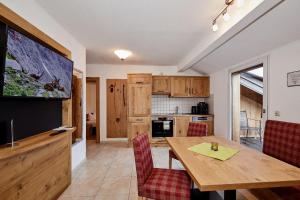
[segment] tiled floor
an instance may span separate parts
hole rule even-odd
[[[137,191],[137,185],[136,172],[134,162],[134,157],[132,148],[128,148],[126,142],[115,142],[99,144],[89,141],[87,147],[87,159],[77,168],[73,171],[71,184],[58,200],[138,200]],[[159,147],[155,148],[152,148],[153,159],[155,167],[168,168],[168,147]],[[251,196],[251,198],[245,197],[239,191],[236,198],[239,200],[259,200]],[[179,161],[173,160],[173,169],[184,169]],[[214,197],[210,199],[220,199],[220,197]]]
[[[137,200],[137,189],[136,174],[134,162],[134,157],[132,148],[128,148],[126,143],[117,142],[101,144],[100,145],[89,141],[87,147],[87,160],[78,167],[75,170],[72,175],[72,183],[66,191],[62,195],[58,200],[133,200]],[[168,148],[164,147],[160,147],[158,148],[152,148],[153,159],[155,167],[168,168]],[[173,162],[173,168],[182,168],[181,163],[175,160]]]

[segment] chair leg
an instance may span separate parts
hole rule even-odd
[[[169,155],[169,169],[172,169],[172,159]]]

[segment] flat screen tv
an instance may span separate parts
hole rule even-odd
[[[6,25],[1,31],[2,42],[1,49],[3,61],[2,62],[2,72],[0,92],[1,92],[0,96],[5,97],[18,97],[41,98],[66,99],[71,98],[72,86],[73,62],[62,55],[31,36],[22,32],[20,32]]]

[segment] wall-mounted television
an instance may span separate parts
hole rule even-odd
[[[53,49],[34,37],[22,31],[19,31],[7,25],[1,24],[0,32],[1,38],[0,45],[1,59],[3,59],[0,63],[2,63],[0,67],[0,97],[18,97],[41,98],[66,99],[71,98],[72,86],[73,62]]]

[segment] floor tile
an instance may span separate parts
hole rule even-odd
[[[128,178],[105,178],[103,183],[99,191],[101,193],[108,194],[106,193],[113,194],[129,194],[130,186],[131,177],[126,177]]]

